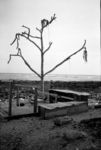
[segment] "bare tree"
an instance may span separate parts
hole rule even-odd
[[[44,77],[48,74],[52,72],[57,68],[67,61],[68,60],[73,56],[80,52],[82,50],[84,50],[84,54],[83,57],[85,60],[86,62],[87,60],[87,51],[85,46],[86,44],[86,39],[84,42],[83,46],[78,50],[73,53],[67,57],[55,66],[48,71],[46,72],[44,72],[44,56],[47,51],[48,53],[48,51],[51,47],[52,46],[52,42],[49,42],[49,46],[45,49],[44,50],[43,43],[44,45],[43,40],[43,35],[44,29],[52,23],[56,18],[55,13],[51,18],[50,20],[44,19],[41,20],[41,27],[40,29],[38,28],[35,29],[40,33],[40,36],[35,36],[31,35],[30,28],[23,25],[22,27],[26,28],[27,30],[27,32],[17,33],[16,34],[14,39],[12,43],[10,44],[13,45],[16,41],[17,43],[17,48],[16,46],[17,52],[16,54],[10,54],[9,57],[8,64],[10,61],[12,56],[17,56],[21,57],[24,62],[30,70],[38,76],[41,80],[41,89],[44,93]],[[38,73],[35,69],[34,70],[24,57],[22,53],[21,49],[19,45],[19,41],[21,37],[25,38],[26,39],[30,42],[36,47],[37,47],[41,54],[41,73]],[[40,40],[40,46],[33,40],[31,39],[36,39]]]

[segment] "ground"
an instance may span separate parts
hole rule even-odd
[[[8,120],[2,120],[0,124],[0,150],[27,150],[100,150],[101,148],[101,136],[97,137],[94,135],[95,127],[91,126],[91,128],[89,128],[85,122],[83,124],[82,120],[87,120],[95,118],[98,118],[99,121],[97,122],[99,131],[99,135],[101,135],[101,118],[101,110],[100,108],[98,109],[91,109],[87,112],[76,115],[69,116],[70,119],[71,117],[71,121],[67,123],[58,125],[59,124],[56,124],[57,119],[59,120],[63,120],[64,118],[65,117],[54,118],[46,120],[44,120],[38,117],[26,117],[14,120],[6,121]]]
[[[93,109],[95,108],[90,108],[89,111],[78,114],[75,114],[71,116],[66,116],[44,120],[42,118],[33,116],[31,117],[25,117],[17,119],[9,120],[9,121],[2,118],[0,118],[0,150],[101,150],[101,108]],[[91,82],[78,83],[74,82],[66,83],[56,82],[55,85],[56,87],[67,88],[79,91],[86,91],[92,93],[91,98],[99,100],[100,99],[101,101],[101,83]]]

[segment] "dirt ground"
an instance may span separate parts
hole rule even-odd
[[[6,121],[8,120],[1,120],[0,125],[0,150],[101,150],[101,108],[97,109],[91,109],[87,112],[76,115],[73,115],[68,117],[71,121],[62,124],[58,124],[56,120],[61,121],[65,118],[64,117],[52,118],[53,119],[44,120],[38,117],[26,117],[14,120]],[[97,120],[90,124],[91,123],[88,124],[87,120],[89,120],[89,119],[93,121],[94,118],[98,118]]]

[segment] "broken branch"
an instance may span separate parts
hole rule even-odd
[[[35,29],[41,33],[41,30],[37,28]]]
[[[48,47],[44,52],[44,54],[49,50],[52,44],[52,42],[50,42]]]
[[[7,63],[9,64],[11,60],[11,57],[14,56],[18,56],[18,54],[10,54],[9,57],[9,59]]]

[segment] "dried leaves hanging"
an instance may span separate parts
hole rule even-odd
[[[86,47],[84,47],[83,56],[84,61],[87,62],[87,54],[88,56],[87,52]]]
[[[19,44],[20,36],[18,34],[16,37],[17,42],[17,46],[16,49],[19,49]]]

